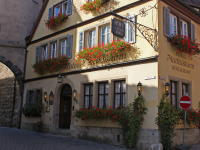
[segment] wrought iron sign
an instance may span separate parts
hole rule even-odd
[[[119,38],[124,38],[125,34],[125,23],[122,21],[118,19],[114,18],[113,20],[112,18],[112,33],[116,36],[121,37]]]
[[[121,16],[113,12],[111,12],[113,16],[118,17],[116,18],[120,18],[124,20],[127,20],[135,25],[136,27],[143,36],[154,49],[156,52],[158,49],[158,33],[156,29],[152,29],[152,28],[146,26],[139,23],[137,23],[133,21],[128,18]]]

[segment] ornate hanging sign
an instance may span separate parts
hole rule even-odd
[[[112,18],[112,33],[116,36],[122,38],[124,38],[125,34],[125,23],[122,21],[118,19],[114,18],[113,20]]]

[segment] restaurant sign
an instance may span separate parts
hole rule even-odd
[[[113,20],[112,18],[112,33],[116,36],[122,38],[124,38],[125,34],[125,23],[122,21],[118,19],[114,18]]]

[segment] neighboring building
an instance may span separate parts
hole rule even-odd
[[[25,38],[29,35],[37,16],[39,11],[41,8],[43,1],[41,0],[34,0],[30,1],[24,0],[0,0],[0,19],[1,17],[0,26],[0,126],[10,126],[19,127],[20,119],[20,107],[22,99],[23,89],[23,78],[25,55],[26,47],[26,43]]]
[[[93,138],[117,144],[122,143],[122,136],[120,128],[118,124],[109,120],[97,121],[86,121],[75,118],[75,112],[81,108],[90,108],[94,106],[102,108],[115,108],[128,105],[137,95],[137,85],[140,81],[143,85],[143,89],[142,93],[146,100],[146,105],[148,109],[142,129],[139,142],[139,149],[147,149],[150,144],[159,142],[158,126],[154,123],[158,112],[157,107],[163,94],[165,83],[170,83],[170,94],[171,102],[173,106],[179,108],[179,98],[183,95],[188,95],[192,97],[192,108],[198,108],[200,94],[198,90],[200,83],[199,76],[200,72],[199,68],[200,62],[199,56],[192,53],[190,55],[184,52],[179,52],[170,37],[177,34],[181,34],[190,37],[192,41],[200,42],[200,17],[184,5],[178,1],[172,0],[109,0],[104,3],[98,12],[86,13],[80,7],[86,2],[82,0],[68,0],[64,1],[58,0],[48,0],[41,16],[39,16],[38,22],[30,37],[27,49],[28,51],[27,56],[25,77],[24,108],[35,106],[38,102],[42,103],[42,114],[32,115],[41,117],[30,117],[31,113],[27,113],[22,119],[22,128],[31,128],[42,127],[44,131],[55,133],[66,134],[86,138]],[[137,23],[137,27],[132,23],[125,20],[125,35],[124,40],[128,42],[133,46],[138,48],[139,55],[134,55],[134,49],[128,52],[123,55],[112,58],[104,57],[104,61],[100,63],[89,57],[94,53],[87,54],[88,61],[80,66],[75,61],[78,53],[83,51],[82,48],[93,48],[101,43],[105,44],[120,39],[112,34],[111,30],[112,20],[115,16],[113,15],[112,10],[119,15],[126,17]],[[186,140],[189,143],[194,143],[198,141],[199,130],[195,129],[187,129]],[[61,56],[65,56],[70,58],[69,63],[63,71],[62,65],[56,65],[56,62],[52,63],[57,58],[61,60]],[[63,18],[64,22],[59,25],[54,23],[54,19],[62,14],[69,16]],[[182,130],[177,129],[177,133],[174,143],[179,145],[181,142]],[[113,31],[122,34],[120,28]]]

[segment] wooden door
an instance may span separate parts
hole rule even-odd
[[[71,120],[71,115],[72,99],[72,90],[70,86],[68,85],[64,85],[61,91],[60,100],[60,106],[59,121],[59,128],[68,129],[70,128]]]

